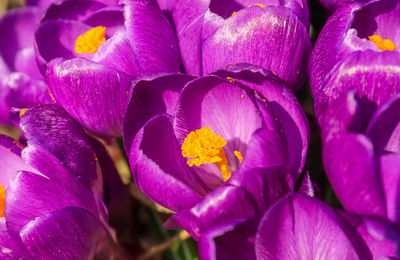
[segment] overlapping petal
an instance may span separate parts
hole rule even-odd
[[[303,195],[291,194],[282,199],[269,209],[260,222],[257,233],[255,243],[256,254],[258,259],[293,259],[300,256],[304,259],[372,259],[370,252],[356,231],[348,227],[346,223],[335,214],[334,210],[315,199],[307,197]]]
[[[93,258],[98,250],[99,244],[110,239],[103,225],[89,212],[81,208],[69,207],[42,216],[33,220],[30,224],[25,226],[21,232],[21,238],[34,257],[61,259],[84,259]],[[107,257],[106,254],[101,257]]]
[[[306,29],[304,25],[293,12],[286,8],[269,6],[264,8],[255,6],[241,11],[225,21],[223,25],[211,36],[204,40],[202,47],[202,59],[203,73],[207,74],[225,66],[225,65],[245,62],[255,64],[265,68],[275,73],[293,90],[298,90],[301,86],[305,79],[308,56],[311,50],[311,46]]]
[[[87,128],[95,133],[102,135],[120,136],[122,132],[122,126],[125,112],[129,98],[129,92],[132,78],[128,75],[122,72],[116,71],[108,67],[95,63],[83,58],[79,58],[70,60],[55,59],[49,66],[47,73],[47,77],[50,90],[57,104],[62,105],[66,111]]]
[[[145,123],[155,115],[165,113],[172,115],[174,114],[175,108],[180,92],[187,83],[196,77],[184,74],[167,74],[165,75],[157,75],[153,78],[147,78],[140,80],[140,79],[133,83],[134,87],[132,91],[131,100],[129,101],[124,124],[124,144],[126,152],[130,150],[130,146],[136,134]]]

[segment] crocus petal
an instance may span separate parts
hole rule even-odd
[[[376,109],[376,104],[370,101],[365,97],[360,97],[355,89],[351,89],[347,91],[327,108],[324,114],[320,117],[321,133],[323,141],[327,142],[333,138],[338,137],[348,132],[357,133],[364,133],[370,120]]]
[[[31,106],[42,104],[49,104],[53,102],[49,93],[47,84],[42,80],[38,79],[34,79],[23,73],[15,72],[9,75],[4,79],[3,84],[9,88],[9,92],[6,98],[7,103],[10,107],[21,108],[25,108]]]
[[[124,73],[116,71],[110,68],[89,61],[83,58],[72,59],[64,62],[62,59],[57,59],[50,63],[47,72],[47,78],[50,90],[57,103],[62,106],[71,115],[84,126],[95,133],[102,135],[118,136],[122,135],[123,122],[126,109],[129,99],[129,91],[132,78]]]
[[[209,191],[205,185],[192,169],[187,165],[185,160],[182,155],[168,116],[158,116],[148,121],[136,136],[130,150],[129,156],[129,160],[135,182],[138,186],[145,194],[156,202],[172,210],[177,211],[191,207],[200,200],[202,195],[205,195]]]
[[[82,182],[87,187],[96,191],[101,197],[102,183],[101,174],[97,168],[96,154],[90,145],[91,138],[87,135],[78,123],[74,120],[61,108],[55,105],[44,105],[29,109],[22,116],[20,122],[20,126],[26,137],[30,146],[41,146],[59,159],[66,168]]]
[[[88,16],[89,16],[94,12],[107,6],[100,1],[86,0],[62,0],[60,1],[54,1],[49,7],[46,12],[46,13],[42,19],[42,22],[49,20],[61,19],[68,20],[76,20],[80,21],[84,20]]]
[[[390,28],[397,28],[398,20],[400,9],[399,4],[395,1],[390,0],[384,1],[352,1],[344,5],[333,14],[329,19],[320,34],[313,50],[310,62],[310,84],[314,99],[318,96],[326,83],[331,78],[344,73],[345,78],[352,76],[358,80],[356,85],[368,84],[372,80],[360,78],[357,74],[362,74],[363,70],[370,77],[368,70],[374,70],[381,71],[386,64],[380,62],[381,58],[375,59],[379,55],[387,56],[394,55],[392,63],[397,60],[397,68],[400,53],[398,51],[382,51],[372,42],[367,37],[376,34],[395,41],[397,45],[399,40],[397,31]],[[354,70],[350,70],[346,73],[342,72],[333,77],[332,74],[343,60],[350,60],[350,63],[357,62],[357,58],[351,57],[356,51],[365,52],[374,52],[374,58],[370,56],[366,58],[366,64],[372,67],[367,70],[363,63],[359,64]],[[392,74],[395,69],[388,64],[387,68]],[[380,72],[376,76],[384,79]],[[370,94],[381,94],[370,91]]]
[[[123,9],[119,6],[113,6],[109,7],[106,7],[93,12],[87,15],[83,21],[85,23],[93,27],[102,26],[106,27],[106,36],[111,37],[117,31],[124,28],[124,24]]]
[[[0,246],[2,249],[0,252],[0,256],[4,259],[22,259],[26,258],[28,259],[32,257],[26,248],[22,241],[18,232],[13,231],[1,230],[0,233]]]
[[[366,38],[372,35],[379,35],[392,41],[398,46],[400,42],[400,36],[397,30],[393,30],[393,28],[400,28],[400,21],[398,18],[400,15],[400,3],[395,0],[384,0],[382,1],[369,1],[364,5],[362,9],[355,12],[354,15],[354,21],[352,27],[356,29],[357,33],[360,38]]]
[[[115,33],[113,37],[102,43],[97,52],[93,56],[92,61],[103,65],[118,71],[121,71],[130,75],[134,76],[138,76],[140,73],[140,67],[136,60],[136,57],[131,48],[129,39],[124,28]]]
[[[229,64],[242,63],[250,63],[258,65],[277,74],[279,78],[285,81],[288,87],[296,91],[301,87],[305,80],[307,60],[311,49],[311,43],[305,26],[293,12],[286,8],[268,6],[263,8],[258,6],[255,6],[239,11],[238,14],[228,18],[218,30],[210,37],[203,42],[202,55],[203,73],[206,74],[210,73]]]
[[[178,72],[180,69],[180,64],[177,43],[173,28],[167,19],[162,14],[155,4],[151,1],[142,0],[140,1],[129,1],[125,5],[125,24],[133,52],[137,58],[137,61],[141,74],[148,74],[160,72]]]
[[[226,78],[228,77],[233,78],[237,81],[255,90],[263,95],[263,97],[269,101],[269,105],[274,113],[279,119],[285,135],[289,149],[290,160],[293,164],[293,168],[298,168],[298,172],[301,172],[304,166],[305,160],[307,154],[310,136],[310,131],[308,122],[304,112],[300,104],[294,94],[285,87],[272,73],[254,65],[246,64],[237,64],[235,65],[230,65],[221,70],[215,72],[215,74]]]
[[[25,0],[25,4],[28,6],[36,6],[42,9],[42,10],[46,10],[54,1],[55,0]]]
[[[182,57],[182,61],[187,73],[200,76],[202,74],[201,59],[202,34],[202,30],[204,15],[208,7],[210,1],[186,0],[188,1],[178,1],[173,12],[173,16]]]
[[[78,207],[86,209],[97,215],[97,205],[93,195],[90,190],[86,189],[82,186],[76,185],[77,181],[73,182],[71,178],[65,183],[36,174],[30,172],[20,171],[10,178],[10,182],[6,194],[6,203],[5,212],[6,224],[8,229],[18,231],[25,225],[35,218],[62,208],[70,206]]]
[[[80,55],[75,52],[75,42],[78,36],[82,35],[92,27],[83,23],[71,20],[49,20],[42,23],[35,32],[35,47],[37,48],[38,62],[42,71],[46,71],[46,64],[56,58],[72,59]],[[84,54],[89,57],[92,55]]]
[[[94,201],[97,205],[97,213],[98,217],[105,223],[107,223],[108,217],[103,204],[101,200],[102,196],[102,191],[103,187],[95,187],[98,189],[93,189],[91,190],[87,187],[78,179],[70,172],[63,166],[62,162],[51,153],[46,150],[40,146],[35,146],[29,145],[23,149],[21,156],[25,162],[33,167],[40,172],[40,175],[45,178],[54,181],[58,183],[66,183],[67,188],[73,187],[70,189],[84,192],[81,194],[89,194],[88,196],[94,197]],[[100,157],[103,159],[105,157]],[[92,195],[95,194],[96,196]]]
[[[36,54],[33,46],[29,47],[19,50],[16,54],[14,63],[14,67],[16,71],[25,73],[31,77],[38,79],[42,79],[44,78],[37,64],[36,59]]]
[[[252,218],[260,214],[255,203],[250,194],[240,187],[228,186],[223,186],[210,193],[202,200],[200,202],[190,209],[181,211],[173,216],[179,223],[193,238],[197,240],[203,231],[209,227],[238,219]]]
[[[400,95],[396,95],[382,106],[374,115],[371,120],[366,130],[366,134],[371,140],[374,146],[375,154],[379,155],[386,152],[391,152],[398,153],[400,149],[399,136],[400,138],[400,130],[398,125],[400,121]]]
[[[314,97],[316,113],[317,116],[323,114],[326,107],[341,96],[346,91],[351,88],[356,88],[360,97],[365,96],[370,100],[374,102],[379,106],[386,102],[390,98],[394,95],[400,92],[400,58],[400,54],[388,51],[382,52],[377,52],[370,50],[354,52],[341,61],[331,72],[331,78],[318,91]]]
[[[40,174],[38,171],[31,166],[25,163],[18,155],[11,151],[7,148],[3,146],[0,146],[0,158],[2,158],[2,162],[0,165],[0,172],[3,174],[0,174],[0,184],[3,185],[7,189],[9,181],[9,177],[13,174],[20,170],[24,170],[33,172],[39,174]]]
[[[255,168],[264,168],[284,166],[286,167],[288,155],[287,147],[285,142],[278,132],[272,129],[262,128],[255,131],[251,139],[248,143],[247,149],[242,162],[240,165],[240,170],[243,171],[249,170]],[[297,179],[298,175],[297,168],[293,169],[289,165],[288,170],[293,173],[293,177]]]
[[[299,194],[291,194],[283,198],[269,209],[260,222],[256,237],[255,246],[257,259],[295,259],[300,256],[304,259],[372,259],[368,249],[354,229],[345,227],[345,223],[336,215],[335,211],[316,199]]]
[[[3,125],[11,125],[10,112],[10,108],[8,105],[6,101],[6,96],[7,96],[9,92],[9,88],[0,80],[0,124]]]
[[[239,260],[243,259],[252,260],[256,259],[254,245],[250,240],[255,236],[258,220],[254,221],[255,220],[246,221],[242,219],[240,220],[233,221],[212,227],[206,230],[201,236],[198,243],[200,259],[219,260]]]
[[[30,252],[36,257],[43,259],[90,259],[94,258],[98,246],[103,242],[108,243],[110,239],[103,225],[89,212],[80,208],[69,207],[39,217],[32,221],[20,231],[22,240]]]
[[[241,170],[233,174],[233,176],[229,179],[228,184],[243,188],[251,194],[257,204],[259,212],[265,212],[270,205],[276,200],[284,195],[289,192],[293,190],[293,181],[290,175],[287,171],[282,168],[276,167],[278,168],[255,168],[245,171]]]
[[[372,254],[374,259],[380,259],[384,257],[393,257],[397,254],[395,253],[396,247],[396,243],[395,241],[399,242],[400,236],[398,231],[396,235],[396,229],[399,230],[399,228],[394,224],[390,223],[385,219],[380,218],[375,216],[359,216],[352,214],[346,213],[346,220],[352,219],[350,223],[355,227],[367,245],[370,250]]]
[[[166,74],[168,75],[163,75],[136,81],[133,88],[130,103],[129,101],[124,124],[124,139],[125,151],[129,152],[132,141],[134,137],[141,127],[152,117],[158,114],[166,113],[172,115],[174,114],[176,104],[179,97],[179,93],[183,89],[184,85],[196,77],[184,74]]]
[[[39,22],[41,13],[39,9],[34,7],[28,7],[26,8],[15,9],[8,12],[4,15],[0,21],[0,35],[2,35],[0,42],[0,53],[5,62],[10,70],[15,70],[14,62],[18,51],[25,48],[31,47],[33,44],[34,35],[33,34],[36,29],[38,22]]]
[[[362,214],[374,214],[382,216],[386,216],[386,208],[384,196],[381,185],[381,180],[378,172],[375,166],[374,150],[372,144],[364,135],[358,134],[349,134],[341,137],[333,139],[324,145],[323,154],[323,158],[326,171],[331,184],[337,196],[346,210]],[[347,157],[351,154],[351,160]]]
[[[396,222],[400,223],[400,211],[399,207],[400,197],[400,158],[398,154],[388,154],[380,157],[380,164],[381,178],[386,200],[386,205],[388,218]]]
[[[309,64],[310,72],[310,86],[312,94],[314,98],[318,95],[324,83],[330,76],[330,71],[341,58],[338,54],[340,51],[346,35],[346,31],[350,28],[351,24],[349,17],[353,12],[353,9],[359,8],[359,4],[354,2],[353,2],[336,11],[329,19],[323,28],[313,49]]]
[[[263,120],[267,121],[267,116],[263,119],[254,103],[254,97],[251,93],[247,93],[246,89],[230,83],[214,76],[207,76],[191,81],[182,91],[181,96],[176,108],[174,125],[178,139],[181,143],[190,132],[205,126],[210,127],[212,131],[221,136],[227,141],[229,149],[240,151],[245,151],[246,145],[250,140],[253,132],[257,129],[263,126]]]
[[[21,155],[21,151],[23,147],[22,145],[15,140],[8,136],[7,136],[0,134],[0,146],[4,147],[5,148],[19,156]]]

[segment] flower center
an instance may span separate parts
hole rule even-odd
[[[220,136],[211,131],[210,127],[203,127],[195,131],[190,132],[185,139],[183,144],[181,148],[183,157],[193,158],[189,160],[188,159],[187,164],[191,167],[194,165],[198,166],[209,163],[214,163],[220,170],[225,182],[231,177],[231,172],[228,166],[228,162],[223,148],[227,143],[222,136]],[[240,164],[243,159],[243,155],[238,151],[234,152],[238,159]]]
[[[368,37],[370,41],[372,41],[380,50],[385,51],[387,50],[392,51],[396,50],[397,46],[389,39],[382,39],[382,37],[378,35],[373,35]]]
[[[101,26],[97,26],[87,31],[82,35],[81,35],[76,39],[75,44],[75,52],[80,54],[85,53],[95,53],[103,42],[106,41],[105,34],[106,28]]]
[[[0,185],[0,216],[1,218],[4,217],[5,201],[5,190],[4,185]]]

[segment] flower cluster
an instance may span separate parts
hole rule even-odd
[[[171,242],[150,248],[153,242],[140,237],[144,230],[155,229],[163,235],[170,234],[159,226],[160,216],[165,219],[164,227],[171,230],[182,229],[196,242],[200,259],[363,259],[400,259],[400,0],[337,1],[321,0],[329,19],[316,21],[316,12],[303,0],[27,0],[24,7],[9,10],[0,18],[0,129],[14,138],[0,134],[0,258],[8,259],[150,259],[155,251],[167,248]],[[142,208],[147,208],[151,220],[144,220]],[[322,163],[326,173],[314,172]],[[311,40],[319,34],[314,46]]]

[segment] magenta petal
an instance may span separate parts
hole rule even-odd
[[[312,94],[314,98],[318,96],[324,83],[330,77],[330,71],[341,58],[338,54],[340,51],[343,43],[346,36],[346,32],[351,26],[350,16],[359,5],[360,4],[354,1],[353,3],[347,5],[336,12],[329,19],[321,32],[313,49],[309,64],[310,72],[310,85]]]
[[[370,120],[376,109],[376,104],[363,97],[359,97],[355,89],[351,89],[343,93],[340,98],[327,107],[325,112],[319,119],[321,127],[321,133],[323,141],[326,142],[333,138],[341,136],[349,132],[356,133],[364,133]]]
[[[14,72],[9,75],[4,79],[3,84],[9,88],[9,92],[6,98],[7,103],[9,107],[22,108],[26,108],[30,106],[38,105],[43,104],[49,104],[53,103],[53,102],[49,93],[48,86],[44,80],[36,79],[30,77],[24,73]]]
[[[300,173],[304,167],[305,159],[307,154],[310,136],[310,132],[308,122],[304,112],[300,104],[294,94],[285,87],[272,73],[254,65],[246,64],[237,64],[235,65],[230,65],[221,70],[217,71],[216,74],[225,78],[230,77],[262,94],[269,102],[268,103],[274,114],[278,117],[284,132],[284,135],[287,141],[290,159],[293,169],[297,168]]]
[[[391,152],[398,153],[400,150],[400,139],[399,141],[400,133],[399,125],[400,119],[400,95],[396,95],[387,102],[375,113],[370,122],[366,130],[366,134],[371,140],[374,146],[374,150],[376,155],[382,154],[386,152]]]
[[[258,220],[246,221],[241,219],[208,228],[201,236],[198,242],[200,259],[219,260],[254,260],[256,259],[254,246],[251,240],[255,236]]]
[[[152,117],[158,114],[166,113],[172,115],[173,115],[180,91],[181,91],[186,83],[195,78],[196,77],[183,74],[167,74],[165,75],[158,75],[153,78],[146,78],[135,82],[130,101],[127,110],[124,125],[124,142],[125,150],[129,152],[132,141],[134,137],[141,127]]]
[[[38,57],[38,63],[40,64],[42,71],[45,71],[46,65],[47,63],[56,58],[70,59],[81,56],[75,52],[75,42],[78,36],[82,35],[92,27],[76,21],[68,20],[50,20],[42,23],[35,32],[35,38]]]
[[[261,115],[259,111],[253,94],[245,92],[250,90],[228,82],[214,76],[207,76],[191,81],[182,91],[181,96],[176,109],[174,121],[174,127],[176,131],[178,140],[182,142],[190,132],[205,126],[210,127],[212,131],[221,136],[228,142],[228,147],[231,151],[236,150],[241,152],[246,150],[246,145],[250,140],[254,131],[261,127],[267,120],[267,116]]]
[[[20,237],[19,233],[14,231],[0,230],[0,245],[2,249],[0,252],[0,257],[4,259],[8,259],[12,260],[21,259],[31,259],[32,256],[30,254],[27,250]]]
[[[372,260],[370,253],[355,229],[349,227],[336,215],[335,211],[316,199],[297,194],[292,194],[283,198],[269,209],[260,222],[257,233],[255,244],[257,259],[296,259],[299,255],[305,259],[368,259]]]
[[[27,8],[22,8],[10,10],[4,15],[0,21],[0,35],[3,35],[0,39],[0,55],[4,60],[10,70],[15,70],[15,64],[14,64],[17,53],[24,48],[28,48],[33,46],[34,36],[34,32],[40,19],[41,12],[38,8],[34,7],[25,7]]]
[[[160,72],[178,72],[180,69],[180,65],[177,41],[173,28],[169,22],[153,2],[152,1],[128,1],[125,5],[125,23],[132,50],[137,59],[137,62],[139,66],[140,74],[150,74]]]
[[[42,79],[44,78],[37,64],[36,59],[36,54],[33,45],[31,46],[23,49],[17,52],[14,63],[15,67],[15,71],[22,72],[36,79]]]
[[[380,164],[381,178],[386,201],[387,215],[390,220],[400,223],[400,210],[399,206],[400,200],[400,156],[397,154],[388,154],[380,157]]]
[[[177,211],[191,207],[201,199],[209,190],[197,175],[195,171],[186,164],[186,161],[181,154],[180,147],[172,129],[172,125],[168,116],[163,115],[155,117],[148,121],[142,129],[138,133],[133,141],[129,154],[129,160],[135,182],[140,189],[148,196],[156,202],[172,210]]]
[[[1,146],[14,153],[19,156],[21,155],[22,145],[15,140],[8,136],[0,134],[0,146]]]
[[[90,189],[96,190],[103,185],[100,173],[97,167],[97,157],[90,144],[91,138],[87,135],[79,124],[74,120],[61,108],[55,105],[44,105],[32,108],[26,111],[21,118],[20,122],[20,126],[27,138],[29,146],[40,146],[58,158],[67,169],[81,182]]]
[[[4,185],[7,190],[10,176],[17,172],[17,171],[22,170],[33,172],[39,174],[40,174],[38,171],[31,166],[26,163],[16,154],[10,150],[6,147],[2,146],[0,146],[0,157],[2,161],[0,165],[0,185]]]
[[[219,29],[210,37],[205,40],[203,44],[202,52],[203,74],[207,74],[217,70],[229,64],[244,63],[249,63],[258,65],[277,74],[287,85],[290,88],[296,91],[301,87],[305,80],[307,72],[307,62],[311,49],[311,44],[306,27],[290,9],[282,7],[276,7],[268,6],[264,8],[258,6],[254,6],[241,11],[237,14],[227,19]]]
[[[229,179],[228,183],[235,186],[240,187],[244,189],[251,194],[257,204],[259,212],[265,212],[271,204],[272,204],[278,199],[287,193],[293,190],[293,181],[291,175],[282,168],[255,168],[245,171],[240,170],[234,173],[232,177]]]
[[[42,22],[49,20],[55,20],[59,19],[68,20],[74,20],[81,21],[94,12],[102,8],[106,7],[101,1],[91,0],[65,0],[55,1],[53,0],[53,4],[49,6],[49,7],[46,11],[45,15],[42,20]]]
[[[28,249],[36,258],[45,259],[93,259],[101,243],[110,243],[110,238],[101,222],[89,212],[80,208],[71,207],[69,208],[64,208],[40,217],[33,220],[20,231],[22,240]]]
[[[188,1],[178,1],[174,9],[173,14],[174,21],[176,28],[182,59],[182,61],[187,73],[199,76],[202,75],[201,58],[202,36],[202,30],[204,15],[208,7],[210,1],[186,0]]]
[[[137,62],[136,57],[131,48],[129,39],[125,29],[123,29],[116,32],[113,37],[102,43],[97,52],[93,56],[92,61],[103,65],[113,69],[117,71],[121,71],[130,75],[134,76],[138,76],[140,73],[140,66]]]
[[[386,208],[384,194],[381,185],[381,178],[375,164],[374,150],[372,144],[364,135],[358,134],[348,134],[339,138],[335,138],[324,144],[323,154],[323,158],[326,171],[331,184],[337,196],[346,210],[362,214],[374,214],[382,216],[386,216]],[[349,157],[351,153],[351,160]]]
[[[243,171],[249,170],[255,168],[264,168],[286,166],[288,155],[287,147],[285,142],[278,132],[271,129],[266,128],[262,128],[255,131],[247,146],[246,153],[244,154],[244,158],[240,166],[240,170]],[[288,171],[292,173],[294,178],[296,178],[298,174],[297,168],[293,169],[290,167],[288,167]]]
[[[353,227],[356,227],[358,232],[362,237],[365,242],[369,248],[374,259],[386,259],[383,257],[389,257],[387,258],[396,256],[396,239],[399,243],[400,236],[399,227],[395,224],[391,223],[385,219],[380,218],[375,216],[359,216],[351,214],[346,214],[346,220],[351,219]]]
[[[98,215],[97,203],[92,192],[79,184],[76,180],[71,182],[72,178],[64,179],[70,181],[65,183],[36,174],[24,171],[18,173],[11,177],[9,186],[6,192],[6,206],[5,211],[6,223],[8,230],[19,230],[31,221],[40,216],[62,208],[71,206],[83,208],[92,212],[93,214]]]
[[[258,211],[257,206],[249,193],[240,187],[230,186],[227,185],[219,188],[210,193],[202,200],[190,209],[178,212],[174,217],[179,223],[196,241],[204,230],[212,226],[217,225],[234,220],[254,217],[260,214]]]
[[[78,58],[66,61],[59,59],[55,60],[49,64],[47,75],[50,90],[56,102],[60,105],[71,115],[84,126],[95,133],[101,135],[118,136],[122,135],[123,122],[126,109],[129,99],[129,91],[132,78],[124,73],[116,71],[112,69],[99,64],[94,63],[83,58]]]
[[[91,13],[84,18],[83,22],[93,27],[102,26],[106,27],[106,37],[110,37],[114,35],[115,32],[123,28],[124,28],[124,22],[123,9],[119,6],[111,6],[113,7],[108,7],[100,9]]]
[[[316,115],[318,116],[322,114],[328,105],[340,97],[349,89],[355,88],[361,97],[365,96],[379,106],[383,105],[387,101],[393,96],[400,92],[400,79],[399,75],[400,65],[400,53],[388,51],[382,52],[376,52],[369,49],[364,51],[357,51],[352,53],[341,60],[336,65],[330,72],[330,77],[317,91],[314,96]]]

